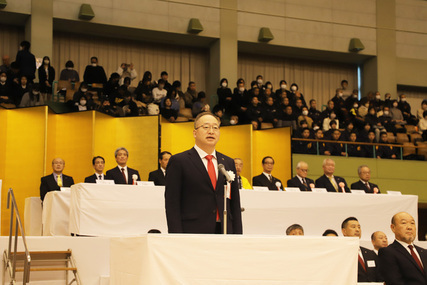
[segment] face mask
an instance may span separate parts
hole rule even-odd
[[[244,87],[240,87],[239,90],[240,92],[244,92],[245,88]]]
[[[305,116],[309,115],[308,114],[308,111],[306,110],[305,110],[301,113]]]
[[[396,108],[398,105],[397,103],[394,103],[393,106],[394,107]]]
[[[39,95],[41,93],[38,91],[33,91],[32,93],[35,95]]]
[[[286,84],[282,84],[281,87],[281,89],[286,89],[287,85]]]
[[[318,130],[319,128],[319,126],[315,126],[314,125],[313,130]]]
[[[88,91],[88,89],[84,88],[83,88],[80,90],[84,93]]]
[[[359,96],[357,94],[353,94],[353,98],[357,98]]]
[[[44,60],[44,64],[48,65],[49,64],[49,60]]]
[[[92,63],[91,65],[94,67],[98,66],[97,65],[97,63]]]
[[[257,82],[259,84],[263,84],[263,80],[262,79],[258,79]]]
[[[336,115],[335,114],[331,114],[330,117],[332,120],[336,118]]]
[[[402,103],[403,102],[406,102],[406,98],[401,98]]]
[[[68,67],[65,69],[69,70],[73,70],[73,68],[72,67]]]
[[[85,100],[80,100],[80,105],[85,106],[87,101]]]
[[[380,95],[376,95],[376,99],[379,100],[381,99],[381,96]]]
[[[267,85],[268,90],[269,89],[272,89],[272,85]]]
[[[227,88],[227,83],[225,82],[224,82],[220,85],[225,88],[226,86]]]
[[[338,97],[342,97],[343,95],[343,93],[341,92],[337,94],[340,96]]]
[[[358,108],[358,104],[354,104],[353,106],[354,108]]]
[[[297,87],[296,86],[292,86],[291,89],[292,91],[296,91],[297,89]]]
[[[2,82],[6,82],[7,78],[5,77],[1,77],[0,80]]]
[[[389,115],[389,111],[384,111],[384,113],[383,111],[384,115]]]
[[[21,86],[24,90],[26,87],[26,85],[21,85]]]
[[[234,120],[230,120],[230,124],[232,125],[236,125],[236,121]]]

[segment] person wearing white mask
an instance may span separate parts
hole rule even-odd
[[[354,108],[355,103],[359,105],[358,92],[357,88],[356,90],[355,88],[352,93],[346,98],[345,103],[346,108],[350,111],[353,107]],[[357,110],[357,107],[356,108]]]
[[[226,113],[230,113],[231,112],[232,92],[230,88],[228,86],[228,81],[226,78],[222,78],[220,82],[220,87],[217,89],[218,103],[225,111]]]
[[[256,78],[256,80],[257,84],[260,89],[261,90],[265,88],[265,86],[263,84],[263,77],[262,75],[258,75]]]
[[[275,91],[277,99],[278,97],[279,99],[282,95],[284,91],[286,95],[289,99],[290,91],[288,89],[287,82],[285,80],[281,80],[279,84],[279,89],[278,89]]]
[[[416,117],[411,114],[411,107],[409,103],[407,102],[405,94],[402,94],[399,96],[400,100],[398,106],[402,113],[404,118],[408,124],[413,125],[417,125],[418,121],[416,118]]]
[[[75,70],[74,69],[74,63],[70,60],[68,60],[65,65],[65,69],[62,70],[60,75],[60,79],[58,80],[66,80],[72,82],[79,82],[80,80],[78,72]]]
[[[96,57],[92,57],[91,60],[91,64],[86,66],[86,67],[83,78],[85,83],[91,84],[95,83],[102,84],[106,84],[107,80],[107,77],[104,69],[102,66],[98,65],[98,58]]]
[[[246,113],[247,110],[250,103],[250,98],[251,100],[249,93],[246,89],[245,86],[245,82],[242,78],[237,81],[237,86],[234,90],[232,102],[232,105],[233,113],[238,116],[239,123],[243,123],[242,124],[250,122]]]
[[[7,77],[6,72],[1,72],[0,75],[0,104],[13,104],[14,101],[11,94],[12,89],[7,82]]]
[[[401,111],[398,107],[398,102],[395,100],[393,100],[392,103],[392,108],[390,108],[390,113],[392,117],[392,123],[400,125],[406,125],[406,121],[404,119],[403,115]]]
[[[312,128],[313,120],[309,115],[309,112],[307,107],[303,105],[301,114],[298,118],[298,125],[300,125],[300,122],[304,120],[306,121],[309,129],[311,129]]]
[[[334,111],[332,111],[328,117],[323,120],[323,124],[322,124],[324,133],[325,132],[328,131],[331,127],[330,128],[330,123],[331,121],[335,121],[337,125],[336,129],[339,129],[339,121],[336,119],[336,115]]]
[[[41,96],[38,83],[34,83],[28,91],[29,92],[24,93],[24,94],[20,103],[19,107],[25,107],[40,106],[45,104],[43,97]]]
[[[43,94],[52,94],[52,86],[53,82],[55,79],[55,69],[51,66],[50,62],[50,58],[46,55],[43,59],[43,64],[39,67],[38,72],[39,81],[40,87],[40,92]]]

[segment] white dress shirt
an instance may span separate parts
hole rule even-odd
[[[126,178],[126,182],[129,183],[129,179],[128,175],[127,166],[121,167],[120,165],[116,166],[119,168],[120,172],[122,172],[122,168],[124,168],[124,173]]]
[[[206,171],[208,171],[208,161],[205,157],[209,154],[204,151],[199,147],[196,144],[194,147],[197,152],[202,160],[203,163],[205,167]],[[218,178],[218,164],[216,155],[216,151],[215,149],[213,153],[210,154],[213,156],[212,160],[214,167],[217,180]]]

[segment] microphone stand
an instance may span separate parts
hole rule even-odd
[[[224,202],[223,219],[223,234],[226,235],[227,235],[227,194],[228,182],[226,182],[226,185],[224,193]],[[230,187],[231,189],[231,185],[230,183]]]

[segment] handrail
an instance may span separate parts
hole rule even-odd
[[[11,211],[10,229],[9,236],[9,241],[7,259],[7,265],[11,280],[15,280],[16,268],[17,251],[18,239],[18,225],[21,232],[22,240],[24,245],[26,261],[24,263],[24,268],[23,283],[24,285],[29,282],[30,272],[31,257],[29,253],[26,241],[25,234],[22,224],[18,209],[12,188],[9,188],[7,200],[7,210],[12,206]],[[14,252],[11,251],[12,243],[12,236],[14,221],[14,212],[16,212],[15,217],[16,223],[15,227],[14,244]]]
[[[346,141],[323,140],[312,139],[296,138],[292,138],[292,140],[297,141],[303,141],[318,142],[333,143],[350,144],[361,145],[376,146],[380,146],[399,147],[405,147],[420,148],[424,148],[427,146],[425,145],[421,145],[415,146],[417,145],[411,146],[407,146],[400,143],[391,144],[377,143],[356,142]]]

